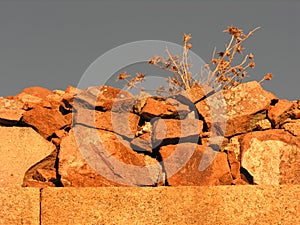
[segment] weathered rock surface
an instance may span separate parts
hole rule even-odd
[[[41,135],[45,138],[48,138],[58,130],[62,129],[68,125],[70,125],[63,115],[58,111],[56,110],[46,108],[39,106],[36,107],[23,113],[23,115],[22,122],[36,129],[40,135]]]
[[[204,118],[209,118],[209,123],[213,123],[217,125],[220,123],[226,123],[226,128],[221,128],[226,137],[230,137],[239,134],[245,133],[250,131],[256,128],[259,121],[266,119],[267,110],[269,109],[272,100],[277,99],[277,97],[271,93],[263,90],[259,83],[255,81],[251,81],[253,82],[243,83],[229,90],[223,91],[222,95],[214,94],[208,97],[205,103],[201,102],[196,104],[197,110],[203,113]],[[209,107],[211,115],[216,116],[213,118],[206,114],[208,109]],[[223,103],[224,99],[226,101]]]
[[[285,131],[281,130],[268,130],[266,131],[251,132],[240,137],[241,155],[241,166],[247,170],[253,177],[254,183],[261,185],[265,184],[269,185],[292,184],[300,184],[300,175],[299,171],[300,165],[300,139]]]
[[[184,119],[186,116],[190,111],[189,107],[186,105],[184,105],[176,100],[170,98],[165,101],[160,101],[152,98],[148,98],[145,104],[140,113],[143,118],[147,120],[150,120],[156,117],[165,118],[179,118]]]
[[[97,109],[101,111],[106,111],[110,110],[115,111],[126,111],[133,106],[134,102],[134,96],[130,92],[118,89],[113,87],[107,86],[103,86],[99,87],[91,87],[86,90],[77,90],[75,97],[76,104],[82,105],[84,107],[92,109]]]
[[[288,121],[282,125],[282,128],[287,131],[291,133],[292,135],[296,136],[300,136],[300,120],[290,120]]]
[[[271,93],[263,90],[259,83],[255,81],[247,83],[244,83],[228,91],[226,91],[223,93],[226,103],[227,118],[226,121],[226,129],[225,136],[232,136],[240,133],[244,133],[248,132],[252,130],[256,127],[256,123],[266,118],[266,111],[271,103],[272,100],[277,99],[277,97]]]
[[[199,120],[193,119],[178,120],[174,119],[158,119],[153,123],[152,130],[152,137],[153,147],[156,147],[160,145],[173,144],[180,142],[187,142],[198,143],[203,127],[203,122]]]
[[[22,110],[24,104],[22,102],[15,100],[11,99],[7,99],[0,97],[0,124],[7,125],[14,125],[18,124],[24,112],[23,108]]]
[[[140,118],[138,115],[129,112],[127,113],[123,112],[123,113],[112,112],[112,111],[101,112],[84,108],[78,108],[73,115],[73,120],[75,124],[79,124],[93,128],[96,128],[108,131],[114,132],[129,139],[133,139],[137,131]]]
[[[26,171],[32,166],[45,158],[49,155],[56,149],[55,146],[48,142],[44,139],[37,133],[31,128],[19,127],[0,127],[0,152],[1,156],[0,179],[0,187],[6,187],[21,186],[23,183],[23,179]]]
[[[103,113],[96,118],[96,128],[113,132],[130,139],[134,138],[138,128],[138,125],[140,118],[138,115],[131,113],[119,113],[107,111]]]
[[[161,155],[166,173],[168,184],[172,186],[182,186],[215,185],[228,185],[232,184],[233,180],[232,176],[227,159],[227,155],[225,153],[213,151],[211,148],[205,146],[188,143],[183,143],[183,144],[163,146],[159,151]]]
[[[152,142],[151,137],[149,133],[145,133],[140,136],[137,137],[132,140],[130,144],[133,149],[134,150],[138,152],[146,152],[151,154],[153,153],[152,148]]]
[[[64,186],[92,186],[96,187],[96,186],[145,185],[155,185],[159,178],[161,172],[160,172],[158,167],[153,168],[147,168],[146,156],[138,154],[131,149],[129,143],[117,135],[107,131],[91,129],[87,129],[80,126],[76,126],[75,130],[72,130],[67,137],[63,138],[59,155],[59,171]],[[78,144],[80,148],[77,147],[76,140]]]
[[[32,105],[39,104],[47,104],[46,99],[46,98],[50,93],[51,95],[51,91],[45,88],[36,86],[37,87],[31,87],[23,89],[22,92],[13,97],[13,98],[22,102],[25,103],[24,109],[25,108],[31,108]]]
[[[202,100],[214,90],[211,87],[203,85],[204,86],[194,86],[189,89],[184,91],[177,96],[177,99],[182,102],[189,102],[196,103],[201,101]]]
[[[290,116],[289,113],[291,110],[293,106],[293,103],[286,100],[280,100],[274,105],[276,106],[272,106],[268,111],[268,117],[273,124],[276,125],[288,118]]]
[[[16,97],[19,97],[23,95],[24,94],[28,94],[32,96],[39,97],[37,98],[45,99],[48,95],[52,93],[49,89],[43,87],[37,86],[32,87],[24,88],[20,94],[16,95]]]
[[[57,165],[56,167],[57,161],[57,150],[55,150],[49,155],[29,168],[25,173],[22,186],[25,187],[53,187],[58,186],[56,187],[61,187],[60,179],[58,174],[57,173]]]

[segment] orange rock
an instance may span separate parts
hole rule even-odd
[[[210,96],[206,99],[206,103],[210,110],[210,114],[207,120],[205,113],[203,116],[205,120],[211,121],[214,125],[219,127],[220,133],[223,133],[226,137],[230,137],[239,134],[245,133],[251,131],[257,127],[257,123],[262,120],[266,119],[266,112],[269,108],[272,100],[277,99],[277,97],[271,93],[264,90],[258,82],[252,81],[253,82],[243,83],[229,90],[226,90],[221,93],[217,93]],[[197,108],[201,107],[201,109],[204,110],[202,106],[197,106],[199,104],[203,104],[200,102],[196,104]]]
[[[1,164],[0,171],[0,187],[13,187],[18,186],[20,187],[23,183],[23,179],[25,174],[28,169],[48,156],[55,150],[55,146],[49,142],[44,139],[37,133],[31,128],[27,127],[0,127],[0,152],[1,156],[0,160]]]
[[[16,96],[17,97],[23,94],[24,93],[28,94],[32,96],[39,97],[37,98],[45,99],[48,95],[52,93],[49,89],[43,87],[35,86],[34,87],[30,87],[23,89],[21,93]]]
[[[169,145],[161,147],[159,151],[161,155],[166,173],[168,184],[172,186],[187,186],[210,185],[228,185],[232,184],[233,180],[227,159],[227,155],[225,153],[213,151],[211,148],[201,145],[197,145],[189,143],[183,143],[176,145]],[[201,169],[201,165],[205,167]]]
[[[101,112],[84,108],[79,108],[73,113],[74,123],[79,124],[91,127],[109,131],[114,132],[124,137],[132,139],[137,131],[139,121],[140,117],[138,115],[131,113],[118,113],[109,111]]]
[[[89,186],[93,187],[102,186],[117,186],[154,185],[158,180],[159,171],[152,171],[147,166],[145,158],[146,156],[135,152],[130,148],[130,144],[119,136],[113,133],[106,131],[92,129],[77,125],[76,127],[72,129],[68,136],[63,138],[59,155],[59,173],[64,186],[85,187]],[[136,170],[134,166],[137,166],[141,169]],[[157,175],[153,172],[158,172]]]
[[[10,99],[0,98],[0,124],[7,125],[17,125],[20,120],[24,112],[23,108],[22,110],[24,104],[22,102],[12,99]]]
[[[148,98],[145,105],[141,111],[140,113],[143,118],[147,120],[151,120],[151,119],[156,117],[167,118],[185,118],[185,117],[190,111],[188,106],[186,105],[181,104],[181,103],[174,99],[169,99],[165,101],[162,101],[156,100],[152,98]]]
[[[50,136],[56,131],[63,128],[68,125],[68,122],[64,117],[59,111],[53,109],[49,109],[42,107],[35,107],[34,109],[27,111],[23,114],[22,122],[35,128],[39,134],[43,136],[44,138],[48,138]]]
[[[290,115],[289,113],[293,106],[293,103],[286,100],[279,100],[278,103],[277,103],[268,110],[268,116],[273,125],[277,125],[281,122],[289,117]]]
[[[152,152],[152,146],[151,137],[149,133],[144,133],[146,134],[142,134],[142,135],[135,138],[131,141],[131,146],[135,151],[144,153],[146,152],[151,154]]]
[[[270,185],[293,184],[300,184],[300,176],[299,172],[300,164],[300,139],[283,130],[273,130],[251,132],[240,137],[241,155],[241,166],[249,172],[253,177],[254,182],[261,185],[263,184]]]
[[[203,127],[203,122],[199,120],[195,119],[175,120],[177,119],[158,119],[153,123],[152,130],[152,139],[154,147],[161,145],[171,144],[175,144],[179,142],[187,142],[198,143],[200,135],[201,135]]]

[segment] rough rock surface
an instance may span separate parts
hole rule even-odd
[[[281,130],[270,130],[264,131],[252,132],[240,137],[241,149],[241,166],[247,170],[253,177],[254,183],[261,185],[265,184],[269,185],[290,184],[300,184],[300,176],[299,172],[300,164],[300,139],[285,131]]]
[[[150,120],[156,117],[165,118],[180,118],[182,119],[186,117],[186,116],[190,111],[188,106],[183,104],[176,100],[171,98],[166,100],[167,101],[162,101],[156,100],[152,98],[148,98],[145,104],[140,113],[143,118],[147,120]]]
[[[228,185],[232,184],[233,180],[227,159],[227,154],[220,152],[214,152],[211,148],[204,146],[200,146],[195,144],[187,143],[182,144],[163,146],[159,151],[161,155],[166,173],[168,184],[172,186],[177,186],[186,185],[190,186],[207,185]]]
[[[46,98],[50,93],[51,95],[51,91],[45,88],[36,86],[37,87],[32,87],[26,88],[20,93],[15,96],[13,96],[10,98],[20,101],[25,104],[24,108],[31,108],[32,105],[39,104],[43,104],[47,105],[50,103],[48,102],[47,102]]]
[[[0,187],[7,187],[20,186],[23,184],[23,180],[25,172],[32,166],[45,158],[49,155],[56,149],[54,145],[48,142],[44,139],[37,133],[31,128],[26,127],[0,127],[0,152],[1,156],[0,179]]]
[[[23,115],[22,122],[36,129],[40,135],[41,134],[45,139],[49,137],[55,133],[55,131],[62,129],[68,125],[69,125],[67,120],[65,118],[59,111],[38,106],[30,110],[23,113]]]
[[[272,123],[272,124],[276,125],[278,124],[289,117],[289,112],[292,108],[293,107],[293,103],[286,100],[280,100],[274,105],[276,106],[271,106],[271,107],[268,111],[268,117]]]
[[[113,132],[130,139],[133,139],[137,131],[138,125],[140,118],[138,115],[128,112],[129,113],[122,112],[124,113],[113,112],[111,111],[101,112],[84,108],[78,108],[76,113],[73,114],[73,120],[75,124],[79,124],[93,128],[96,128]]]
[[[140,152],[144,152],[153,153],[153,148],[150,134],[148,133],[144,133],[146,134],[142,134],[142,135],[135,138],[131,141],[131,146],[135,151]]]
[[[20,120],[21,119],[24,112],[23,107],[24,104],[22,102],[15,100],[11,99],[7,99],[0,97],[0,124],[7,125],[17,125]]]
[[[230,137],[239,134],[245,133],[250,131],[256,128],[258,122],[262,120],[266,119],[266,113],[270,106],[272,100],[277,99],[277,97],[271,93],[266,91],[262,88],[258,82],[252,81],[253,82],[243,83],[229,90],[223,92],[222,96],[213,94],[206,99],[207,104],[212,114],[220,113],[219,118],[211,118],[212,122],[218,124],[220,119],[226,122],[226,127],[225,131],[223,131],[226,137]],[[203,110],[203,104],[204,103],[200,102],[196,104],[197,109]],[[220,97],[224,99],[225,102],[219,99]],[[206,107],[204,110],[207,111]],[[224,115],[226,118],[225,120]]]
[[[151,171],[151,168],[147,168],[146,156],[138,154],[131,149],[128,142],[124,140],[119,136],[110,132],[101,130],[93,130],[78,126],[75,131],[71,131],[67,137],[63,138],[59,155],[59,171],[64,186],[118,186],[122,184],[125,185],[140,185],[145,186],[154,185],[159,180],[160,172],[158,167],[157,171]],[[134,166],[141,168],[138,174],[134,168]],[[78,132],[78,134],[74,136],[74,132]],[[77,143],[79,144],[80,148],[78,148]],[[90,138],[91,142],[88,141]]]
[[[174,119],[159,119],[154,122],[152,129],[152,139],[154,146],[152,147],[156,147],[160,145],[172,144],[180,142],[189,142],[198,143],[199,138],[202,132],[203,126],[203,122],[195,119],[176,120]]]
[[[24,94],[28,94],[32,96],[39,97],[37,98],[45,99],[50,93],[51,95],[51,91],[46,88],[38,86],[36,86],[32,87],[24,88],[20,94],[16,95],[16,97],[19,97],[23,95]]]
[[[95,109],[96,108],[102,111],[106,111],[110,110],[115,111],[123,111],[123,110],[127,111],[128,107],[132,107],[134,103],[134,97],[130,92],[118,89],[113,87],[107,86],[102,86],[100,87],[91,87],[86,90],[77,90],[75,96],[76,102],[86,107],[87,108]]]
[[[282,128],[287,131],[291,133],[292,135],[296,136],[300,136],[300,120],[290,120],[288,121],[282,125]]]

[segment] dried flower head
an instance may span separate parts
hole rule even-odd
[[[272,73],[267,73],[264,78],[264,80],[271,80],[273,76],[272,77]]]
[[[157,65],[156,64],[163,61],[162,57],[158,56],[155,56],[149,60],[148,63],[153,65]]]
[[[211,63],[213,64],[215,64],[219,61],[215,58],[212,58]]]
[[[252,68],[256,67],[255,66],[255,63],[253,61],[249,63],[249,67]]]
[[[251,52],[248,57],[249,59],[253,60],[254,58],[254,56]]]
[[[140,73],[136,73],[136,80],[139,81],[143,81],[145,79],[145,75],[143,73],[139,72]]]
[[[192,44],[191,43],[187,43],[186,46],[187,49],[191,49],[192,48]]]
[[[241,45],[237,45],[236,50],[239,54],[242,54],[242,52],[244,49]]]
[[[273,76],[272,77],[272,73],[267,73],[263,78],[263,79],[258,82],[260,83],[266,80],[271,80]]]
[[[119,75],[116,81],[123,80],[125,80],[131,76],[131,75],[126,73],[126,71],[125,71],[120,74]]]
[[[183,38],[183,42],[189,42],[190,41],[192,36],[190,35],[192,34],[185,34],[184,32]]]
[[[242,30],[236,27],[234,27],[231,25],[232,26],[228,26],[227,30],[222,31],[225,32],[229,33],[229,34],[234,36],[236,38],[243,36],[244,36],[244,34]]]

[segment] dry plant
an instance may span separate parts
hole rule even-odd
[[[229,43],[225,47],[224,51],[216,53],[216,48],[214,49],[211,62],[201,69],[199,80],[194,80],[190,69],[192,65],[188,55],[189,51],[192,47],[191,40],[191,34],[183,34],[183,51],[181,55],[172,55],[166,48],[167,58],[164,58],[160,56],[155,56],[148,61],[148,63],[155,66],[172,73],[167,79],[169,86],[166,90],[165,86],[161,86],[155,91],[159,94],[165,92],[173,94],[182,90],[187,90],[194,86],[205,85],[211,86],[215,92],[221,89],[229,89],[236,86],[241,83],[243,79],[247,76],[247,69],[252,69],[255,67],[254,56],[252,53],[244,55],[238,63],[236,63],[238,56],[242,56],[245,49],[242,44],[260,27],[258,27],[245,34],[241,29],[231,26],[222,32],[230,34],[231,36]],[[136,76],[131,79],[127,79],[132,76],[124,72],[119,75],[118,80],[125,80],[129,89],[135,87],[137,83],[141,83],[145,77],[142,73],[137,73]],[[268,73],[260,82],[272,79],[272,74]]]
[[[247,76],[247,68],[253,69],[255,67],[254,56],[252,53],[245,55],[242,60],[238,63],[234,64],[237,54],[242,55],[245,49],[242,44],[246,40],[251,36],[252,36],[254,32],[260,28],[260,26],[252,30],[247,34],[237,27],[229,26],[226,30],[222,31],[231,35],[231,39],[227,45],[225,45],[225,50],[220,52],[216,53],[216,49],[214,49],[211,61],[211,64],[206,64],[204,69],[207,75],[204,79],[202,74],[200,82],[212,87],[216,90],[220,89],[229,89],[236,86],[241,83],[243,79]],[[273,74],[269,73],[259,82],[261,82],[264,80],[271,80]],[[203,73],[203,69],[201,72]]]
[[[127,74],[127,72],[125,71],[120,74],[119,75],[116,81],[118,82],[118,81],[122,80],[126,82],[126,87],[127,85],[128,89],[135,88],[137,84],[141,83],[145,80],[145,76],[144,74],[139,72],[138,74],[137,72],[135,77],[131,77],[133,76],[131,74]]]

